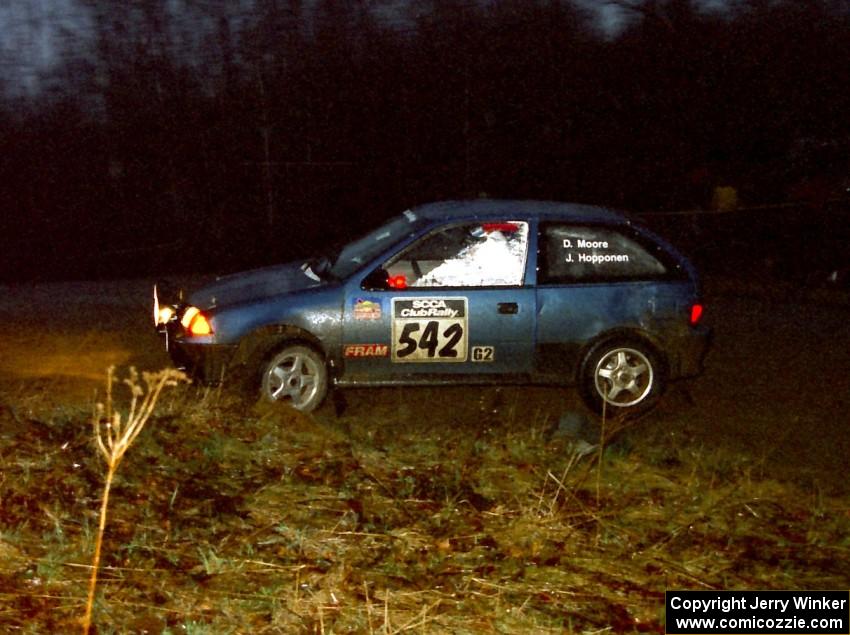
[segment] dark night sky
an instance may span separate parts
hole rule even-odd
[[[0,40],[0,65],[4,79],[10,89],[30,94],[38,91],[40,86],[39,77],[50,74],[61,62],[60,48],[62,39],[68,32],[85,33],[92,29],[91,12],[77,0],[30,0],[26,2],[7,1],[0,3],[0,23],[3,36]],[[622,27],[627,15],[623,7],[607,0],[579,0],[578,4],[586,8],[594,14],[605,31],[615,35]],[[376,13],[387,23],[395,24],[402,28],[409,28],[410,23],[406,16],[405,6],[408,2],[402,0],[376,3]],[[700,4],[708,10],[723,11],[727,5],[727,0],[703,0]]]
[[[207,3],[160,0],[120,3],[104,0],[0,1],[0,141],[5,151],[0,167],[0,278],[146,274],[171,268],[226,269],[277,261],[339,241],[412,204],[439,199],[478,196],[572,200],[651,212],[711,207],[714,187],[733,187],[742,206],[799,206],[758,231],[769,237],[777,225],[834,241],[833,212],[850,176],[850,10],[842,0],[699,2],[664,0],[592,2],[425,0],[374,3],[368,13],[349,0]],[[674,229],[687,244],[707,241],[683,225]],[[295,233],[302,238],[295,244],[277,238]]]

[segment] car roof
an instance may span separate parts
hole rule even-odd
[[[629,224],[629,219],[623,214],[607,208],[582,204],[548,201],[524,200],[471,199],[473,200],[452,200],[426,204],[410,209],[418,217],[433,221],[467,217],[504,219],[512,214],[533,217],[543,220],[565,220],[571,222],[582,222],[616,224]]]

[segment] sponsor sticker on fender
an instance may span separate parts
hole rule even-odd
[[[344,350],[344,357],[349,358],[384,357],[389,356],[389,346],[386,344],[378,344],[353,344],[345,345]]]
[[[392,362],[467,362],[468,322],[467,297],[439,298],[426,297],[424,298],[393,298],[392,303]]]
[[[363,298],[356,298],[353,303],[353,315],[355,320],[378,320],[382,318],[381,299]]]

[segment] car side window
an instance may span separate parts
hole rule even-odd
[[[540,244],[539,280],[541,284],[648,279],[659,278],[668,272],[663,263],[635,240],[612,228],[600,227],[574,226],[562,224],[548,224],[543,226]]]
[[[517,286],[523,284],[528,244],[528,223],[521,221],[504,221],[500,222],[480,222],[451,225],[431,233],[416,242],[384,265],[389,281],[388,286],[396,288],[417,287],[468,287],[491,286]]]

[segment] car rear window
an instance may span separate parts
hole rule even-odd
[[[653,279],[665,276],[667,269],[661,261],[635,240],[614,229],[607,227],[576,226],[561,224],[547,224],[542,227],[538,278],[540,283],[586,282]]]

